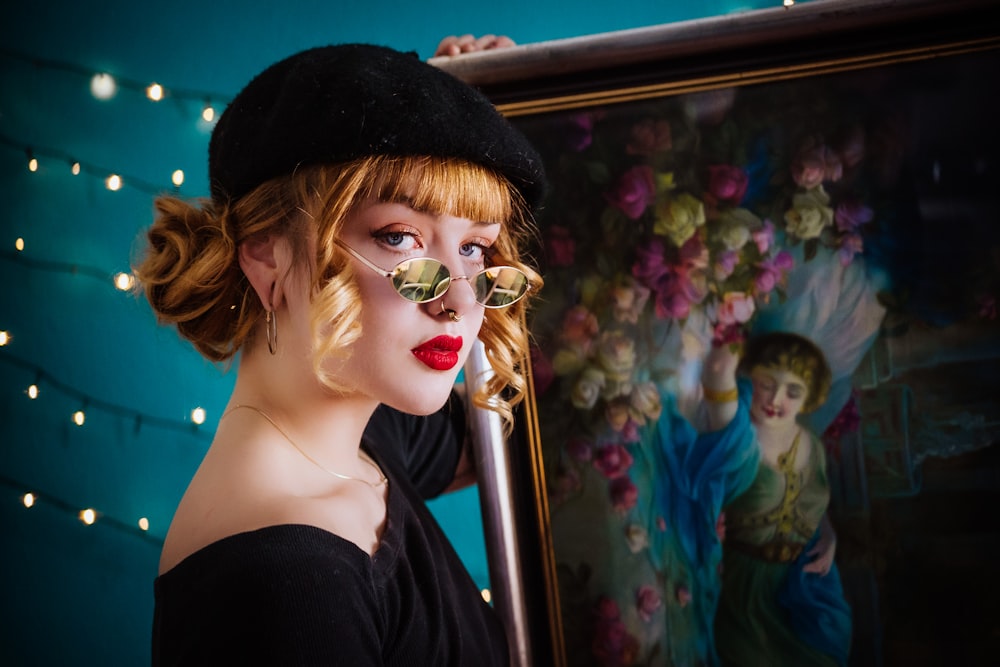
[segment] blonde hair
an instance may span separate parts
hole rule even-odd
[[[361,303],[347,256],[335,242],[347,217],[369,202],[403,202],[420,211],[504,223],[491,252],[499,262],[519,268],[530,276],[534,292],[543,285],[540,277],[525,263],[520,251],[536,233],[530,212],[516,189],[498,173],[465,160],[441,158],[370,156],[344,164],[306,167],[290,175],[268,181],[235,202],[222,206],[213,201],[186,202],[168,195],[155,201],[156,219],[148,231],[146,254],[133,270],[160,322],[173,325],[209,360],[226,363],[259,336],[265,310],[238,265],[237,246],[254,235],[277,234],[290,240],[296,265],[305,267],[312,280],[311,322],[313,335],[312,362],[317,378],[334,392],[344,389],[322,366],[325,359],[348,356],[350,346],[361,334]],[[487,309],[479,336],[495,373],[473,397],[473,404],[499,412],[510,429],[513,407],[523,399],[526,386],[524,368],[528,355],[525,316],[532,292],[524,299],[504,309]],[[309,238],[316,235],[315,256],[309,257]]]

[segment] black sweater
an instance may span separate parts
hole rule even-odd
[[[279,525],[230,536],[198,551],[156,579],[152,665],[398,665],[469,666],[508,665],[508,649],[503,629],[422,500],[440,492],[454,471],[464,425],[460,407],[454,406],[424,420],[381,408],[366,432],[366,448],[389,478],[387,518],[380,546],[372,558],[352,543],[322,529],[303,525]]]

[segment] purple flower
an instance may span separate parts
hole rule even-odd
[[[632,274],[635,279],[648,288],[656,290],[660,285],[664,277],[669,271],[669,266],[665,263],[664,252],[664,245],[660,239],[655,238],[646,245],[636,248],[636,259],[632,269]]]
[[[716,202],[737,205],[743,198],[746,192],[749,180],[746,172],[741,168],[731,165],[709,165],[708,170],[708,192]]]
[[[714,268],[714,276],[716,280],[721,281],[729,277],[735,269],[739,261],[739,252],[732,250],[725,250],[716,254]]]
[[[863,237],[859,234],[852,233],[844,235],[841,239],[838,251],[838,255],[841,266],[846,266],[851,263],[855,255],[863,251]]]
[[[652,168],[647,165],[640,165],[631,168],[620,177],[612,191],[605,194],[607,201],[613,206],[622,210],[627,217],[634,220],[639,218],[655,200],[655,187]]]
[[[845,201],[838,205],[834,214],[834,219],[837,229],[842,232],[854,232],[864,225],[870,222],[874,216],[872,209],[857,201]]]
[[[774,242],[774,237],[775,225],[768,219],[763,222],[763,227],[759,230],[752,232],[751,236],[757,247],[760,254],[766,254]]]

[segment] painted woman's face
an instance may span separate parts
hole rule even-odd
[[[751,419],[756,425],[775,426],[785,425],[795,421],[797,416],[801,412],[808,397],[808,388],[804,379],[797,374],[786,369],[768,368],[759,366],[752,369],[751,376],[753,387],[751,407]]]

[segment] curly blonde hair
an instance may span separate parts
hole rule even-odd
[[[494,373],[472,398],[475,405],[498,412],[510,429],[513,407],[525,397],[528,344],[524,323],[531,295],[543,285],[540,277],[525,261],[521,251],[537,233],[528,207],[512,184],[495,172],[465,160],[443,158],[371,156],[340,165],[310,166],[263,184],[235,202],[223,205],[211,200],[189,202],[167,195],[155,201],[156,219],[148,231],[146,252],[133,270],[160,323],[173,325],[210,361],[227,362],[256,339],[265,312],[238,263],[237,246],[255,235],[277,234],[290,240],[296,265],[308,267],[312,286],[311,321],[313,336],[312,362],[317,378],[334,392],[344,389],[323,367],[324,359],[349,356],[351,344],[361,335],[361,304],[352,267],[344,251],[335,242],[346,219],[364,205],[373,202],[404,202],[420,211],[504,223],[491,252],[502,263],[519,268],[530,277],[533,289],[520,301],[504,309],[488,309],[479,335]],[[316,238],[315,256],[310,257],[310,238]]]

